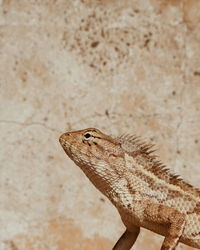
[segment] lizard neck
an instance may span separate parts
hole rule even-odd
[[[115,172],[111,171],[100,171],[102,172],[92,170],[84,167],[81,167],[81,168],[85,174],[97,189],[109,198],[114,188],[113,185],[113,183],[117,183],[119,178],[118,179],[118,175]]]
[[[122,166],[124,166],[124,160],[125,159],[122,158],[118,159],[118,164],[114,164],[110,161],[111,162],[99,161],[94,163],[96,164],[78,164],[79,166],[85,174],[97,189],[110,199],[112,197],[113,193],[114,190],[118,189],[118,187],[122,184],[118,185],[118,183],[122,180],[120,179],[124,179],[124,175],[123,173],[124,171]]]

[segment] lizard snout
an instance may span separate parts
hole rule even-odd
[[[66,143],[69,139],[69,138],[71,135],[71,133],[67,133],[69,132],[63,134],[59,137],[59,141],[62,146],[66,144]]]

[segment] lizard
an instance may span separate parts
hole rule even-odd
[[[76,165],[80,167],[95,187],[105,195],[117,209],[126,228],[125,231],[114,246],[112,250],[128,250],[132,248],[140,232],[140,226],[163,236],[165,236],[160,250],[170,250],[175,249],[180,242],[195,248],[200,249],[200,190],[185,181],[178,175],[173,174],[158,158],[155,154],[154,145],[146,143],[138,136],[124,135],[117,137],[112,137],[103,133],[94,127],[82,130],[74,131],[65,133],[60,136],[59,141],[62,147],[68,156]]]

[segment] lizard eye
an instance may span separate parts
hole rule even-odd
[[[84,133],[84,137],[87,139],[91,137],[92,135],[90,133],[86,133],[85,135]]]

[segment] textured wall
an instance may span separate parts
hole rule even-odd
[[[124,229],[119,216],[115,209],[89,182],[82,172],[67,158],[58,142],[59,135],[66,130],[96,127],[109,134],[118,135],[122,133],[138,134],[155,142],[158,146],[158,152],[162,160],[176,172],[180,173],[184,178],[199,187],[200,161],[200,13],[200,0],[192,0],[56,0],[29,1],[21,0],[0,0],[0,7],[0,180],[0,250],[63,250],[67,249],[100,250],[110,249]],[[158,250],[163,238],[143,229],[134,249]],[[179,249],[191,249],[180,244]]]

